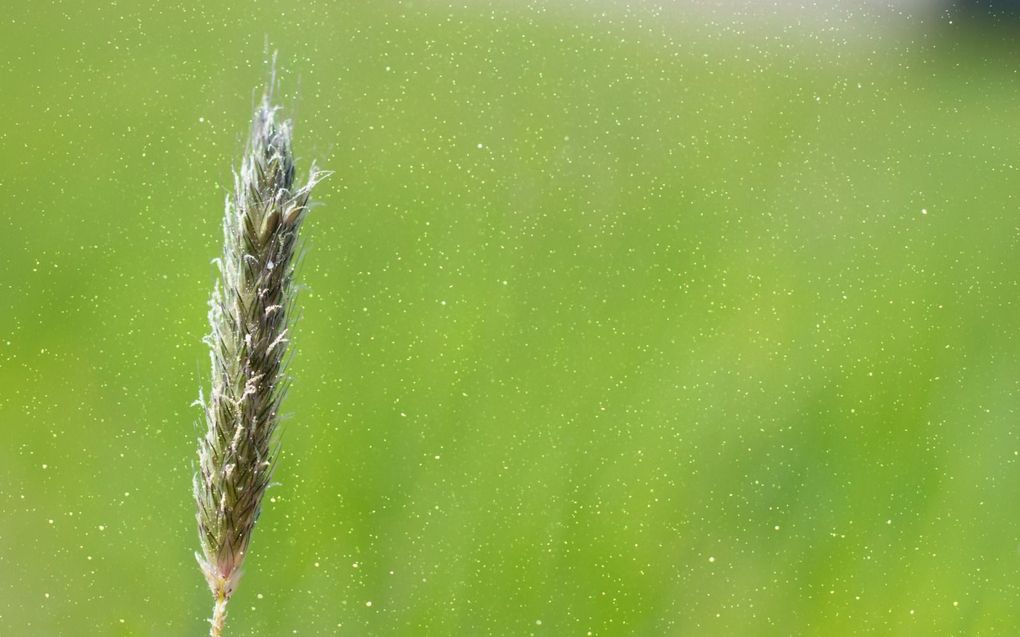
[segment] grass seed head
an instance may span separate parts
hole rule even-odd
[[[235,174],[233,195],[227,198],[223,229],[223,256],[217,260],[219,275],[209,303],[210,332],[205,341],[210,348],[211,388],[208,397],[200,398],[208,430],[198,443],[199,470],[193,481],[201,549],[197,559],[217,602],[212,634],[217,634],[217,615],[221,631],[227,601],[236,588],[278,455],[277,429],[280,406],[288,383],[284,373],[294,291],[293,280],[301,226],[308,211],[311,190],[325,174],[312,166],[308,180],[295,186],[295,168],[291,145],[291,123],[281,119],[268,91],[254,112],[250,136],[240,168]]]

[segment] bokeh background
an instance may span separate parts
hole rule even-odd
[[[880,635],[1015,635],[1020,625],[1020,435],[1018,419],[1020,80],[1010,8],[840,1],[830,6],[630,2],[155,2],[6,2],[0,22],[0,190],[5,201],[0,239],[0,636],[204,635],[211,600],[193,557],[197,542],[190,488],[199,411],[191,405],[208,373],[202,338],[225,198],[272,49],[301,159],[334,169],[309,224],[285,450],[228,623],[229,635],[469,636]]]

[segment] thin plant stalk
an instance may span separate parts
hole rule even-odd
[[[210,334],[205,338],[211,357],[211,390],[208,398],[199,395],[208,430],[198,443],[199,469],[193,484],[202,553],[195,553],[215,600],[210,637],[221,637],[227,615],[227,605],[238,584],[262,502],[280,453],[276,433],[281,405],[288,383],[285,372],[293,306],[295,261],[299,250],[299,230],[308,211],[311,190],[324,175],[312,166],[307,182],[295,187],[295,168],[291,145],[291,122],[278,119],[278,107],[273,105],[271,90],[267,90],[254,114],[250,136],[239,172],[235,173],[233,194],[227,197],[223,227],[224,239],[223,256],[217,260],[219,276],[209,303]]]

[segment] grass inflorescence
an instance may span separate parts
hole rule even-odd
[[[234,192],[227,197],[223,229],[224,237],[223,256],[217,260],[219,275],[209,305],[210,334],[205,339],[211,355],[211,390],[208,398],[200,397],[208,429],[198,443],[199,469],[193,483],[202,553],[196,555],[215,599],[211,636],[222,635],[227,604],[237,585],[266,490],[279,454],[276,434],[281,404],[288,386],[285,370],[293,311],[295,259],[299,250],[299,230],[309,210],[309,198],[314,185],[326,174],[312,166],[307,181],[295,188],[295,168],[291,145],[291,122],[277,118],[279,108],[273,104],[271,90],[267,90],[255,111],[250,135],[239,172],[234,175]]]

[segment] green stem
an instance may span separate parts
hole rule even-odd
[[[216,597],[213,616],[210,622],[211,624],[210,637],[222,637],[227,613],[226,609],[228,600],[229,599],[223,591],[219,591]]]

